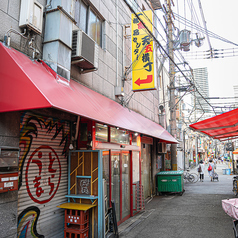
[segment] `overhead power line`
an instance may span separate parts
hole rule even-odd
[[[212,49],[212,47],[210,41],[208,32],[206,24],[205,18],[202,7],[201,2],[202,1],[198,0],[200,10],[204,26],[207,37],[208,42],[210,50]]]
[[[232,45],[238,46],[238,44],[235,43],[226,39],[225,38],[218,35],[210,31],[205,29],[191,21],[175,13],[174,12],[175,17],[175,21],[176,20],[179,22],[185,24],[183,25],[188,25],[192,28],[197,30],[205,34],[209,34],[207,35],[209,36],[216,39],[223,41],[227,43],[234,44]]]
[[[206,51],[200,51],[185,53],[186,58],[187,60],[200,59],[204,59],[221,58],[230,57],[234,57],[238,56],[238,48],[232,48],[228,49],[214,49]]]
[[[169,55],[162,45],[160,43],[156,38],[154,35],[148,28],[137,13],[134,10],[129,3],[125,0],[124,1],[131,11],[137,18],[142,24],[144,26],[148,33],[158,45],[166,55],[179,71],[183,76],[191,85],[192,86],[196,88],[196,87],[192,81],[188,78],[187,77],[180,68]],[[213,109],[212,105],[206,100],[200,92],[196,89],[199,95],[207,102],[209,106]],[[152,24],[155,30],[157,28]],[[147,17],[144,13],[145,17]],[[214,112],[215,114],[215,111]]]

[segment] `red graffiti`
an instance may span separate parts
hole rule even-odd
[[[27,164],[25,178],[27,191],[32,200],[37,203],[41,204],[49,202],[53,198],[57,191],[60,183],[61,175],[61,167],[59,159],[55,151],[49,146],[41,146],[35,150],[30,157]],[[34,179],[30,179],[29,171],[35,171]]]
[[[41,176],[37,177],[36,175],[35,178],[33,181],[34,184],[35,182],[34,186],[36,189],[36,196],[39,197],[40,197],[43,192],[44,194],[44,191],[40,185]]]

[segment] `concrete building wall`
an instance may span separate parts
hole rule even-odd
[[[0,193],[0,235],[1,238],[14,238],[17,230],[17,209],[18,191],[10,191],[12,192]],[[19,138],[20,130],[19,126],[20,122],[20,112],[11,112],[9,113],[0,113],[0,146],[19,147]]]
[[[129,67],[131,63],[131,45],[130,28],[127,29],[128,37],[124,38],[123,34],[125,25],[130,25],[131,21],[131,13],[129,9],[123,1],[107,0],[92,0],[90,1],[105,20],[104,22],[103,47],[99,47],[99,66],[97,71],[84,74],[80,74],[76,66],[71,66],[71,75],[73,79],[102,94],[111,99],[120,103],[125,102],[127,107],[158,123],[159,123],[159,98],[162,87],[158,79],[158,90],[139,92],[132,92],[132,88],[131,73],[127,74],[126,81],[121,81],[125,72],[125,67]],[[2,228],[0,232],[0,237],[12,237],[16,234],[17,212],[17,192],[10,192],[12,193],[0,194],[0,224]],[[24,31],[19,27],[20,5],[21,1],[17,0],[0,1],[0,41],[3,41],[5,35],[11,27],[21,33]],[[20,113],[6,113],[0,114],[0,145],[19,146],[19,135]],[[11,47],[12,47],[28,55],[33,55],[28,46],[29,41],[14,33],[11,33]],[[41,35],[31,35],[35,39],[34,46],[41,52],[38,57],[42,59],[42,46],[44,31],[44,21],[43,23],[43,31]],[[119,97],[115,96],[115,86],[124,86],[125,97]],[[153,177],[156,173],[156,154],[154,148],[152,157],[153,169]],[[147,1],[140,1],[140,8],[144,2],[144,7],[148,9]],[[47,0],[37,0],[45,7]],[[11,218],[6,219],[7,214],[12,218],[12,223],[7,222]],[[118,10],[118,23],[116,16]],[[118,1],[118,6],[115,5]],[[167,87],[164,84],[163,88]],[[153,183],[155,184],[154,178]]]
[[[118,6],[114,0],[103,1],[93,0],[91,2],[93,5],[105,20],[104,23],[103,48],[99,47],[99,67],[97,71],[80,75],[78,69],[74,66],[71,67],[71,76],[81,83],[115,101],[119,102],[126,101],[128,108],[129,108],[158,123],[159,123],[159,112],[158,108],[159,100],[159,90],[139,92],[132,93],[132,87],[131,74],[127,74],[127,80],[123,83],[122,78],[125,71],[125,67],[129,67],[131,63],[131,46],[130,27],[127,31],[129,35],[126,39],[123,35],[125,25],[130,25],[131,19],[131,13],[129,9],[123,1],[118,1]],[[13,1],[7,0],[0,2],[0,19],[1,23],[0,32],[0,41],[3,41],[5,34],[12,28],[23,34],[23,30],[19,28],[20,5],[20,1],[15,0]],[[12,32],[10,35],[11,37],[11,47],[23,52],[31,56],[32,52],[28,46],[29,41]],[[35,34],[31,36],[34,38],[34,47],[38,49],[42,53],[42,45],[44,33],[44,21],[43,23],[43,31],[41,35]],[[124,86],[125,97],[119,97],[115,96],[115,86]],[[149,8],[146,2],[140,1],[139,5],[142,9],[142,4],[148,10]],[[45,0],[38,0],[44,7],[47,1]],[[118,11],[118,24],[116,17],[116,11]],[[118,55],[116,54],[117,50],[116,44],[118,41]],[[42,54],[37,57],[42,58]],[[158,81],[158,87],[160,85]]]
[[[158,114],[159,94],[158,90],[139,92],[132,93],[132,87],[131,74],[127,74],[127,80],[123,83],[122,79],[125,72],[125,67],[129,67],[131,63],[131,37],[123,37],[124,25],[130,25],[131,21],[131,13],[129,9],[123,1],[118,1],[118,6],[116,6],[116,1],[109,0],[105,1],[92,0],[91,2],[100,13],[105,20],[104,24],[105,28],[105,33],[103,37],[105,48],[99,47],[99,67],[97,71],[84,74],[79,74],[79,70],[74,66],[71,67],[71,73],[72,77],[81,83],[94,90],[117,102],[124,101],[128,102],[127,107],[158,123],[159,119]],[[124,98],[115,96],[115,86],[124,86]],[[118,9],[118,23],[117,25],[116,12]],[[116,46],[118,40],[118,57]],[[144,5],[149,9],[148,5],[144,1]],[[127,31],[130,36],[130,34],[130,27]],[[118,74],[117,71],[117,61],[118,63]],[[118,30],[118,36],[116,33]],[[140,7],[142,7],[141,3]]]
[[[19,0],[3,0],[5,1],[0,1],[0,20],[1,24],[0,29],[0,41],[4,41],[4,35],[12,28],[20,33],[23,33],[24,31],[23,29],[19,28],[19,23],[20,11],[21,1]],[[11,34],[10,32],[11,40],[11,47],[12,47],[20,51],[26,53],[24,54],[32,55],[32,51],[28,46],[29,41],[26,39],[17,34],[12,32]],[[40,52],[39,58],[42,58],[42,48],[43,34],[39,35],[33,35],[29,34],[30,38],[34,38],[33,47],[37,48]],[[44,6],[46,5],[46,0],[38,0],[38,2]],[[26,32],[25,36],[27,36],[29,32]],[[43,26],[43,30],[44,32],[44,28]],[[44,27],[44,22],[43,25]]]

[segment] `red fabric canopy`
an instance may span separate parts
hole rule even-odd
[[[72,80],[69,82],[65,79],[54,72],[42,62],[35,61],[23,54],[11,48],[9,48],[0,43],[0,85],[0,112],[5,112],[46,108],[54,108],[65,111],[88,118],[106,124],[140,133],[160,139],[165,142],[170,143],[178,143],[175,138],[170,135],[165,129],[158,124],[122,106],[116,102]]]
[[[195,129],[195,130],[206,134],[215,139],[219,139],[220,140],[228,138],[234,138],[238,136],[238,109],[234,109],[234,110],[224,113],[208,119],[195,123],[190,125],[191,128]]]

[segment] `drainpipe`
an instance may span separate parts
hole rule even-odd
[[[118,76],[118,0],[116,0],[116,86],[120,86],[117,84],[119,83]]]
[[[116,0],[116,86],[114,88],[114,95],[117,96],[124,96],[124,92],[123,87],[121,81],[119,84],[119,79],[118,75],[119,71],[118,69],[119,67],[118,58],[119,60],[118,40],[118,34],[119,30],[118,29],[119,25],[118,18],[118,0]],[[124,44],[124,39],[123,39],[122,40],[122,45],[123,43],[122,49],[124,53],[124,48],[123,50]],[[122,59],[122,73],[123,71],[123,57]],[[122,27],[122,38],[123,38],[123,29]]]

